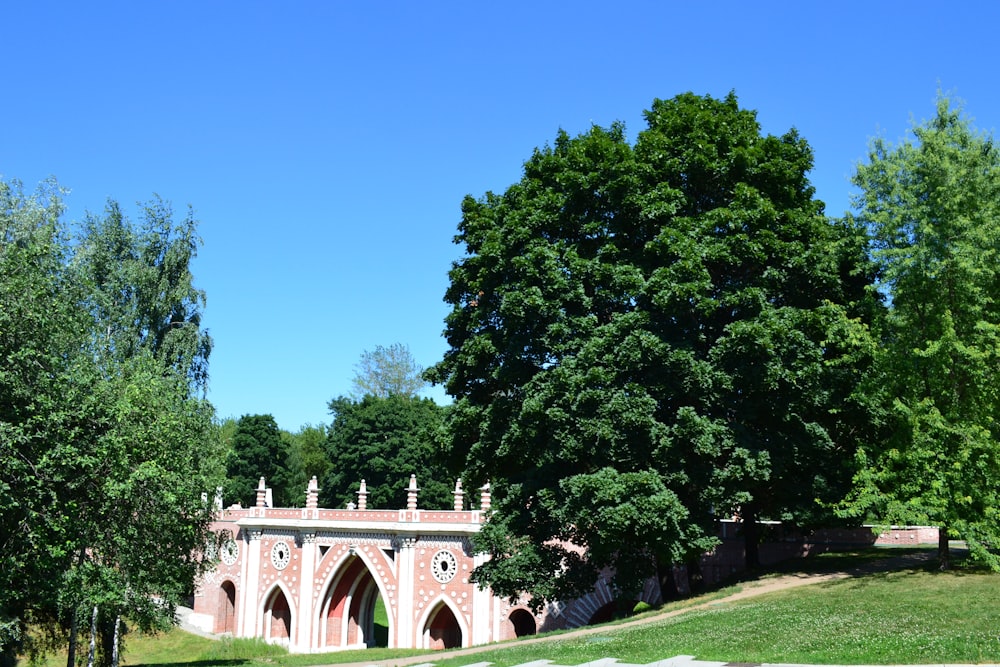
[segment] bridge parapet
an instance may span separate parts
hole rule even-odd
[[[454,494],[454,510],[430,510],[417,508],[417,489],[415,476],[411,474],[407,491],[407,505],[405,509],[367,509],[368,494],[365,479],[360,482],[358,494],[358,503],[349,503],[346,509],[318,508],[318,484],[315,476],[310,480],[306,493],[305,508],[274,507],[270,506],[271,489],[266,486],[266,480],[262,477],[256,490],[256,502],[254,506],[244,508],[237,505],[219,511],[218,520],[228,522],[237,522],[246,525],[262,523],[251,519],[277,520],[283,523],[317,521],[321,522],[350,523],[400,524],[405,523],[463,525],[481,525],[491,509],[491,496],[488,484],[480,489],[480,509],[463,510],[464,496],[460,480],[456,482]],[[221,506],[221,498],[216,502]]]

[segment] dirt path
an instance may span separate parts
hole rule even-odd
[[[780,575],[744,583],[740,591],[721,598],[715,598],[686,607],[644,617],[612,626],[586,626],[569,632],[523,640],[513,643],[494,643],[440,653],[442,659],[471,656],[487,651],[501,649],[505,646],[517,646],[556,641],[604,633],[622,628],[628,628],[653,623],[712,605],[740,600],[772,592],[830,581],[914,567],[929,560],[934,556],[932,551],[912,554],[876,561],[845,571],[811,574],[797,574]],[[421,655],[378,661],[367,661],[352,663],[339,663],[328,667],[401,667],[434,662],[434,654]]]

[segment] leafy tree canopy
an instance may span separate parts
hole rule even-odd
[[[141,234],[121,216],[113,230],[101,224],[86,225],[75,239],[62,219],[62,192],[54,182],[44,183],[34,195],[26,194],[19,182],[0,180],[0,359],[0,516],[0,662],[11,660],[15,652],[47,648],[39,640],[69,638],[72,662],[78,617],[96,607],[112,619],[123,616],[146,628],[172,622],[175,608],[204,564],[199,555],[208,536],[211,507],[201,497],[219,482],[208,432],[212,409],[193,393],[204,375],[185,360],[201,359],[195,366],[203,369],[209,351],[199,324],[199,301],[174,292],[145,293],[142,308],[132,308],[130,298],[111,299],[111,293],[138,294],[144,289],[121,267],[106,266],[105,280],[97,281],[98,248],[112,246],[145,259],[150,274],[167,270],[187,275],[186,259],[170,259],[147,248],[155,239]],[[185,338],[146,335],[155,319],[129,319],[124,313],[173,312],[178,301],[188,303],[186,325],[192,329]],[[164,214],[158,222],[163,239],[173,238],[173,222]],[[25,634],[28,623],[40,633]],[[142,272],[136,259],[135,276]]]
[[[148,349],[165,365],[183,373],[194,387],[203,389],[207,381],[208,358],[213,344],[210,336],[200,326],[206,293],[194,287],[190,266],[200,244],[196,221],[190,208],[183,221],[175,222],[170,204],[157,198],[143,206],[140,222],[136,225],[126,217],[117,202],[109,200],[103,216],[88,215],[83,222],[83,236],[75,254],[76,276],[86,285],[88,306],[101,326],[95,333],[111,359],[124,360],[135,357],[141,349]]]
[[[948,536],[966,540],[975,556],[997,568],[1000,563],[993,548],[1000,542],[1000,428],[996,419],[1000,411],[998,350],[1000,342],[1000,158],[992,136],[979,132],[949,99],[939,95],[935,117],[912,128],[912,136],[895,146],[880,138],[872,142],[867,162],[859,166],[853,182],[861,189],[854,202],[859,220],[869,228],[882,289],[891,299],[875,375],[865,390],[883,407],[880,423],[884,439],[871,440],[859,454],[860,472],[856,491],[845,505],[848,514],[871,517],[889,523],[938,525],[942,528],[941,567],[948,567]]]
[[[863,229],[826,219],[806,175],[812,165],[812,149],[793,129],[780,137],[762,134],[754,113],[740,108],[734,94],[720,100],[689,94],[655,102],[633,147],[620,123],[572,137],[560,131],[553,145],[535,151],[525,165],[522,179],[502,193],[464,199],[457,239],[465,254],[450,270],[445,358],[427,373],[456,399],[450,426],[453,449],[466,452],[472,482],[493,481],[496,510],[480,540],[492,557],[474,576],[505,595],[530,590],[540,600],[581,594],[605,565],[616,569],[616,583],[625,594],[637,590],[646,577],[658,573],[665,594],[671,594],[674,562],[691,562],[715,543],[715,516],[741,512],[749,528],[760,514],[807,522],[816,519],[817,497],[840,497],[850,479],[853,448],[843,435],[855,411],[844,404],[864,360],[865,319],[878,309],[867,290]],[[754,562],[756,539],[748,534],[748,560]],[[585,549],[582,556],[562,546],[568,540]]]
[[[297,433],[281,432],[288,453],[287,462],[288,486],[290,491],[292,506],[299,506],[299,493],[302,492],[301,500],[304,504],[304,492],[311,478],[315,477],[322,481],[331,466],[324,447],[327,436],[327,427],[322,424],[316,425],[306,424]]]
[[[246,507],[256,504],[256,491],[261,477],[265,478],[267,484],[272,490],[272,500],[275,506],[290,506],[291,495],[296,490],[288,488],[286,460],[289,453],[273,415],[245,415],[238,420],[233,436],[226,468],[228,480],[225,495],[227,502],[237,502]]]
[[[422,375],[423,369],[415,361],[408,347],[400,343],[396,343],[387,347],[379,345],[372,351],[364,351],[356,368],[356,372],[352,381],[353,387],[352,395],[356,399],[360,399],[366,395],[372,395],[378,397],[386,397],[394,395],[409,396],[416,396],[427,384]]]
[[[370,509],[402,508],[406,506],[407,488],[411,474],[415,474],[420,488],[419,507],[429,509],[451,509],[453,505],[452,491],[458,474],[443,455],[439,444],[445,409],[430,399],[395,394],[384,397],[368,395],[359,400],[341,397],[330,402],[329,406],[334,418],[324,445],[330,464],[329,471],[321,481],[320,503],[328,507],[345,507],[348,502],[356,502],[360,482],[364,478],[369,493],[367,502]]]

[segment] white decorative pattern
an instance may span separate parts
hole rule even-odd
[[[364,532],[354,533],[335,531],[317,531],[316,536],[317,544],[333,546],[343,544],[366,545],[364,544],[375,545],[382,547],[391,547],[393,536],[386,533],[366,533]]]
[[[454,578],[458,568],[456,557],[449,551],[445,550],[441,550],[434,554],[431,563],[432,574],[437,581],[443,584],[449,582]]]
[[[229,539],[221,546],[220,554],[222,562],[230,566],[235,564],[239,555],[239,546],[233,539]]]
[[[291,556],[291,550],[288,544],[284,541],[278,541],[273,546],[271,552],[271,560],[275,569],[282,570],[289,564]]]

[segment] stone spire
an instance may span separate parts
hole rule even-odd
[[[418,490],[415,474],[411,474],[409,485],[407,492],[407,510],[413,510],[417,509],[417,500]]]
[[[256,490],[256,507],[266,507],[267,489],[264,476],[260,477],[258,486]]]
[[[360,485],[358,493],[358,501],[357,510],[367,510],[367,499],[368,493],[365,479],[362,479]]]
[[[463,510],[464,506],[464,494],[462,487],[461,479],[460,478],[456,480],[456,484],[454,490],[454,511],[459,512]]]
[[[490,485],[488,482],[481,487],[480,504],[481,510],[485,512],[491,509],[491,500]]]
[[[313,475],[307,486],[305,506],[307,510],[315,510],[318,506],[318,484],[317,477]]]

